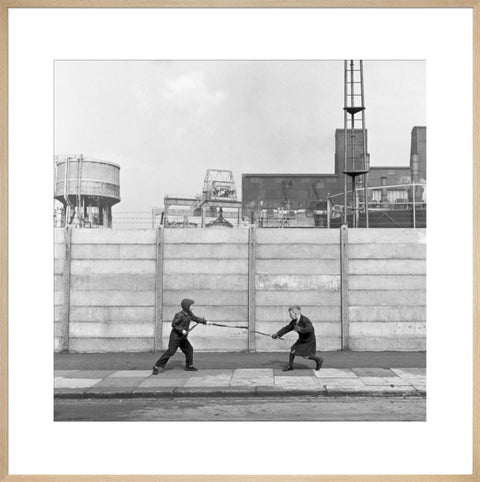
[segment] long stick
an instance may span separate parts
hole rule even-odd
[[[227,325],[216,323],[210,322],[211,325],[216,326],[228,328],[237,329],[242,329],[249,330],[249,328],[245,326],[233,325]],[[271,337],[271,335],[266,333],[255,330],[250,330],[254,333],[256,333],[264,336]],[[284,340],[283,338],[279,337],[275,339]]]

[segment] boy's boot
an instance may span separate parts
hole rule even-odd
[[[317,371],[320,370],[321,367],[324,361],[325,360],[321,357],[317,356],[312,356],[308,358],[316,362],[316,366],[315,370]]]
[[[284,367],[282,371],[285,371],[283,372],[294,370],[293,363],[295,356],[295,354],[290,352],[289,358],[289,362],[287,366]]]

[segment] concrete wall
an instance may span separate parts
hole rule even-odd
[[[156,234],[154,230],[125,231],[86,229],[72,229],[69,326],[69,351],[76,352],[144,351],[154,350],[155,313],[155,284],[156,262],[155,240]],[[64,276],[56,276],[56,298],[63,292]],[[61,348],[61,323],[56,321],[56,347]],[[63,231],[59,231],[55,238],[60,238]]]
[[[175,313],[179,311],[181,298],[190,298],[195,300],[194,313],[216,323],[248,326],[248,229],[187,229],[168,229],[164,230],[163,275],[163,290],[162,335],[163,347],[167,346],[171,328],[171,323]],[[248,332],[244,330],[198,325],[189,337],[197,350],[209,350],[238,351],[247,350]]]
[[[263,332],[274,333],[289,322],[288,307],[297,304],[301,306],[305,315],[311,319],[315,327],[319,350],[337,350],[341,348],[340,333],[341,320],[340,315],[340,267],[339,230],[303,229],[282,230],[276,229],[260,229],[256,231],[255,315],[256,329]],[[277,341],[260,335],[256,336],[256,349],[260,351],[272,351],[288,349],[297,337],[293,334],[287,334],[284,341]]]
[[[424,229],[349,229],[348,234],[349,274],[349,321],[350,349],[355,350],[426,350],[426,234]]]
[[[55,231],[55,349],[79,352],[151,351],[163,349],[167,346],[171,322],[183,297],[195,299],[194,312],[214,322],[230,325],[250,326],[251,330],[273,333],[288,322],[288,306],[298,303],[315,325],[319,350],[341,350],[341,280],[340,235],[337,229],[188,229],[176,229],[135,231],[80,229]],[[351,350],[425,350],[425,231],[408,229],[362,230],[348,230],[348,313]],[[197,350],[222,351],[280,351],[288,349],[296,338],[294,334],[285,335],[286,341],[279,341],[243,330],[198,325],[189,337]]]

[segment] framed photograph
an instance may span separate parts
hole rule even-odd
[[[140,7],[109,2],[2,5],[2,142],[0,208],[1,235],[1,395],[0,480],[299,480],[477,480],[479,469],[478,331],[480,60],[480,7],[474,2],[434,2],[427,8],[417,2],[274,2],[270,4],[242,2],[150,2]]]

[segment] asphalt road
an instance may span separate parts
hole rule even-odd
[[[422,397],[324,397],[318,398],[314,397],[259,398],[244,398],[216,398],[161,399],[107,399],[55,400],[55,421],[426,421],[426,399]]]

